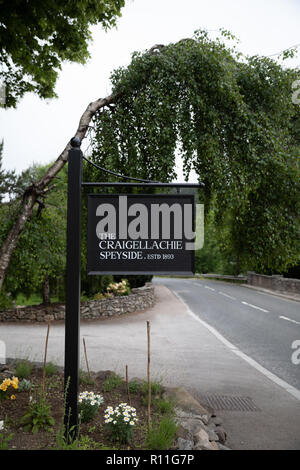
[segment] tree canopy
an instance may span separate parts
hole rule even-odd
[[[265,57],[244,57],[236,51],[236,47],[227,47],[221,39],[211,40],[205,31],[198,31],[194,37],[164,46],[159,45],[143,53],[134,53],[129,66],[117,69],[112,75],[114,103],[98,111],[94,117],[93,161],[101,165],[128,175],[157,180],[170,181],[174,178],[176,151],[183,159],[185,178],[194,168],[200,181],[206,185],[201,198],[208,210],[213,204],[215,221],[221,249],[230,251],[243,269],[282,270],[299,261],[299,208],[299,137],[300,107],[292,103],[292,84],[300,75],[296,70],[283,67],[272,59]]]
[[[124,0],[73,0],[69,1],[45,0],[31,0],[27,1],[13,0],[0,0],[0,84],[4,83],[6,88],[6,107],[15,107],[19,99],[27,92],[35,92],[42,98],[52,98],[56,96],[54,89],[59,70],[63,61],[84,63],[89,56],[88,44],[91,39],[90,26],[100,23],[105,29],[115,25],[116,21],[125,2]]]

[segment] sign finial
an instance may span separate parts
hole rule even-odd
[[[74,137],[70,140],[71,147],[76,148],[80,148],[81,144],[81,141],[79,137],[76,136]]]

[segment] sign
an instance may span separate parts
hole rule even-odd
[[[181,194],[163,195],[103,195],[93,194],[88,196],[88,243],[87,262],[88,274],[185,274],[190,275],[194,273],[194,250],[192,246],[195,239],[194,227],[195,209],[194,195]]]

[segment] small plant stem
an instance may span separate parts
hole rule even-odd
[[[44,398],[45,392],[45,387],[46,369],[47,351],[48,346],[48,342],[50,327],[50,321],[48,321],[47,333],[46,338],[45,347],[44,358],[43,371],[42,388],[42,395]]]
[[[88,376],[90,380],[91,378],[89,367],[86,348],[85,338],[83,338],[84,351],[86,363],[88,372]]]
[[[128,365],[126,365],[126,385],[128,397],[130,407],[131,405],[131,401],[129,389],[128,373]]]
[[[147,370],[148,388],[148,431],[150,431],[151,419],[151,387],[150,368],[150,323],[151,322],[147,321],[147,334],[148,354]]]

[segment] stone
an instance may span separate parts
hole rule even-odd
[[[209,442],[202,445],[199,441],[194,447],[193,450],[221,450],[216,442],[211,442],[207,441]]]
[[[14,376],[14,372],[10,370],[5,370],[5,371],[1,373],[1,375],[3,379],[8,378],[12,378]]]
[[[216,416],[212,416],[209,422],[209,424],[213,423],[214,424],[217,426],[221,426],[223,423],[222,419],[221,418]]]
[[[101,380],[99,381],[104,381],[110,377],[116,375],[115,372],[108,370],[104,371],[100,371],[96,373],[96,379]]]
[[[175,419],[176,423],[182,426],[188,433],[188,437],[190,437],[197,433],[198,431],[202,429],[206,432],[205,426],[200,420],[191,418],[183,419],[185,418],[180,418],[176,417]]]
[[[211,416],[204,414],[206,415],[202,415],[201,418],[202,422],[206,425],[208,425],[210,417]]]
[[[191,440],[187,440],[180,437],[179,436],[177,443],[177,448],[180,450],[192,450],[193,448],[193,442]]]
[[[209,430],[208,433],[209,437],[209,441],[219,441],[219,437],[217,433],[215,431]]]
[[[0,365],[0,372],[3,372],[9,370],[9,366],[5,364],[4,365]]]
[[[176,436],[177,438],[181,438],[185,440],[188,440],[189,436],[190,438],[192,434],[185,428],[180,424],[179,425],[176,432]]]
[[[230,448],[220,443],[219,444],[219,449],[222,450],[232,450]]]
[[[224,444],[227,438],[227,434],[223,427],[219,426],[218,425],[214,431],[216,435],[217,433],[220,443]]]
[[[204,429],[200,429],[199,431],[194,434],[194,440],[196,445],[204,446],[209,444],[209,435]]]
[[[209,412],[195,399],[192,396],[184,387],[181,386],[177,388],[172,388],[166,387],[164,395],[169,398],[173,399],[175,402],[177,407],[184,411],[198,415],[198,416],[209,415]]]

